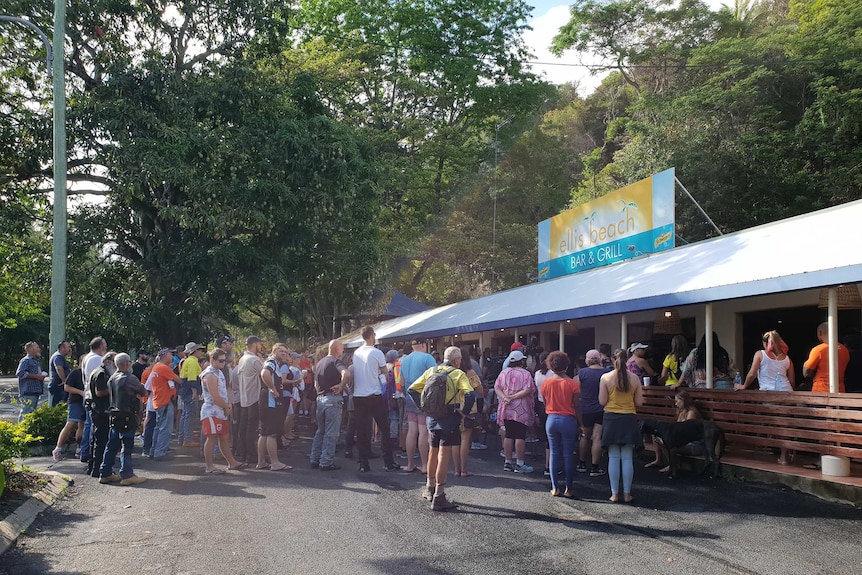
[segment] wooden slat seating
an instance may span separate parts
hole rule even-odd
[[[713,421],[724,431],[730,447],[748,447],[787,448],[795,451],[848,457],[862,462],[862,397],[851,394],[813,394],[809,392],[779,392],[688,389],[696,406],[704,417]],[[668,421],[675,421],[674,391],[655,387],[644,388],[645,404],[638,412],[639,416]]]

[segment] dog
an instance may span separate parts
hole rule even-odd
[[[702,419],[693,419],[680,422],[668,422],[651,419],[645,419],[641,421],[641,433],[651,434],[656,437],[656,443],[669,464],[669,478],[673,478],[677,469],[677,451],[684,447],[689,443],[703,441],[705,448],[705,464],[700,473],[703,474],[712,465],[712,478],[717,477],[719,470],[720,460],[724,452],[725,444],[724,432],[711,421]]]

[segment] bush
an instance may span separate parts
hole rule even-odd
[[[53,407],[52,408],[47,402],[29,414],[25,415],[22,425],[25,433],[37,438],[40,443],[54,443],[65,425],[67,417],[67,407],[65,403],[61,403]]]
[[[11,466],[12,460],[17,457],[26,457],[29,453],[29,446],[42,438],[27,433],[23,424],[0,421],[0,463],[7,471]]]

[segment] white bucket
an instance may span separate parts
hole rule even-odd
[[[822,474],[830,476],[843,477],[850,475],[850,462],[849,458],[841,456],[823,455],[821,457],[821,464]]]

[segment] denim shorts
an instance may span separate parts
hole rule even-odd
[[[82,423],[86,421],[86,412],[83,403],[68,403],[68,410],[67,421],[73,422]]]

